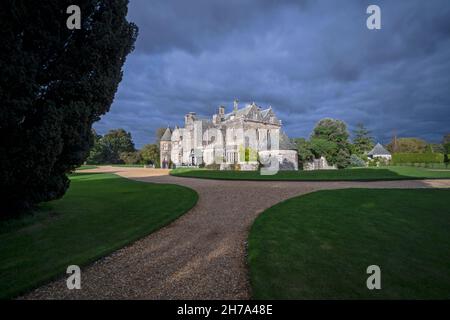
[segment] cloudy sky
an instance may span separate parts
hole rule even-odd
[[[450,2],[446,0],[421,0],[371,1],[357,0],[335,1],[300,0],[286,1],[262,0],[129,0],[129,20],[135,22],[140,29],[135,51],[129,55],[124,70],[124,76],[111,109],[94,127],[102,134],[111,129],[121,127],[132,133],[137,147],[153,142],[156,128],[183,124],[183,115],[190,111],[210,117],[222,103],[231,111],[233,99],[238,98],[241,106],[252,101],[263,107],[271,105],[283,122],[285,130],[290,137],[308,137],[315,123],[322,118],[331,117],[346,121],[351,131],[358,122],[364,123],[381,143],[388,143],[394,132],[399,136],[416,136],[432,141],[440,141],[444,133],[450,133]],[[369,4],[378,4],[381,9],[382,30],[368,30],[366,26],[366,9]]]

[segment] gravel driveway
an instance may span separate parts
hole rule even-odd
[[[253,221],[263,210],[285,199],[317,190],[355,187],[374,188],[403,188],[450,187],[450,180],[385,181],[381,182],[321,182],[231,181],[185,178],[169,176],[167,170],[153,169],[103,167],[82,172],[113,172],[121,176],[145,182],[172,183],[186,186],[198,191],[199,200],[196,206],[187,213],[169,225],[150,235],[82,269],[82,290],[67,290],[65,277],[38,288],[22,298],[31,299],[249,299],[251,295],[246,264],[246,239]]]

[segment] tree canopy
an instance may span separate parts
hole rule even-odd
[[[372,150],[374,146],[374,140],[370,134],[371,132],[365,128],[363,124],[362,123],[358,123],[355,130],[354,131],[354,135],[353,142],[354,152],[358,155],[363,155],[363,154]]]
[[[298,159],[299,163],[303,165],[303,163],[310,161],[314,158],[314,154],[311,150],[311,146],[310,142],[303,138],[295,138],[297,139],[293,139],[294,143],[297,145]]]
[[[0,79],[0,177],[1,194],[0,209],[3,214],[30,207],[36,203],[61,197],[70,184],[66,174],[84,162],[94,139],[91,130],[92,124],[109,110],[122,75],[122,67],[128,54],[132,51],[137,34],[137,27],[126,20],[128,0],[82,0],[77,2],[82,14],[81,29],[69,30],[66,25],[66,10],[73,1],[63,0],[31,1],[7,1],[2,1],[0,13],[0,41],[2,45],[0,52],[0,68],[2,72]]]
[[[450,154],[450,134],[446,134],[443,138],[442,144],[444,151],[446,154]]]
[[[143,147],[140,151],[141,156],[144,163],[149,164],[153,164],[157,166],[161,165],[160,164],[160,155],[159,146],[156,144],[147,144],[143,146]]]
[[[392,153],[423,153],[427,151],[427,142],[421,139],[417,138],[395,138],[387,145],[387,149]]]
[[[87,162],[91,164],[110,164],[126,162],[127,163],[132,163],[136,160],[135,152],[134,144],[132,138],[131,133],[127,132],[123,129],[114,129],[111,130],[103,136],[97,136],[88,158]]]
[[[442,144],[444,151],[444,161],[446,164],[447,166],[450,162],[450,156],[449,158],[450,150],[450,134],[446,134],[443,138]]]
[[[312,138],[318,138],[323,139],[334,142],[340,144],[344,144],[348,143],[349,134],[347,129],[347,125],[343,121],[329,118],[326,118],[319,121],[314,128],[312,134]]]
[[[349,165],[350,157],[350,145],[348,141],[349,137],[349,133],[347,129],[347,125],[343,121],[339,120],[326,118],[319,121],[314,128],[312,133],[310,142],[312,151],[316,157],[324,156],[330,164],[335,165],[339,168],[344,168]]]

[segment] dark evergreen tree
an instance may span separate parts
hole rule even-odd
[[[109,110],[122,75],[122,67],[128,54],[132,51],[137,34],[137,27],[126,20],[128,0],[82,0],[78,1],[56,0],[37,1],[15,0],[3,0],[0,5],[0,71],[0,178],[1,194],[0,209],[2,215],[31,206],[36,203],[61,197],[68,188],[69,182],[66,174],[85,161],[93,141],[91,125]],[[65,12],[72,3],[81,7],[81,29],[69,30],[65,22],[70,15]]]
[[[372,150],[374,146],[374,142],[373,139],[370,134],[370,131],[366,129],[362,123],[358,123],[354,132],[354,136],[353,140],[354,150],[356,154],[361,155]]]

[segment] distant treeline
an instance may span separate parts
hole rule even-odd
[[[160,150],[159,149],[159,141],[165,129],[160,127],[156,132],[156,142],[153,144],[146,144],[139,150],[136,149],[130,132],[128,132],[123,129],[114,129],[102,136],[93,131],[94,140],[94,144],[86,161],[86,164],[124,164],[131,165],[135,164],[152,165],[159,167]]]

